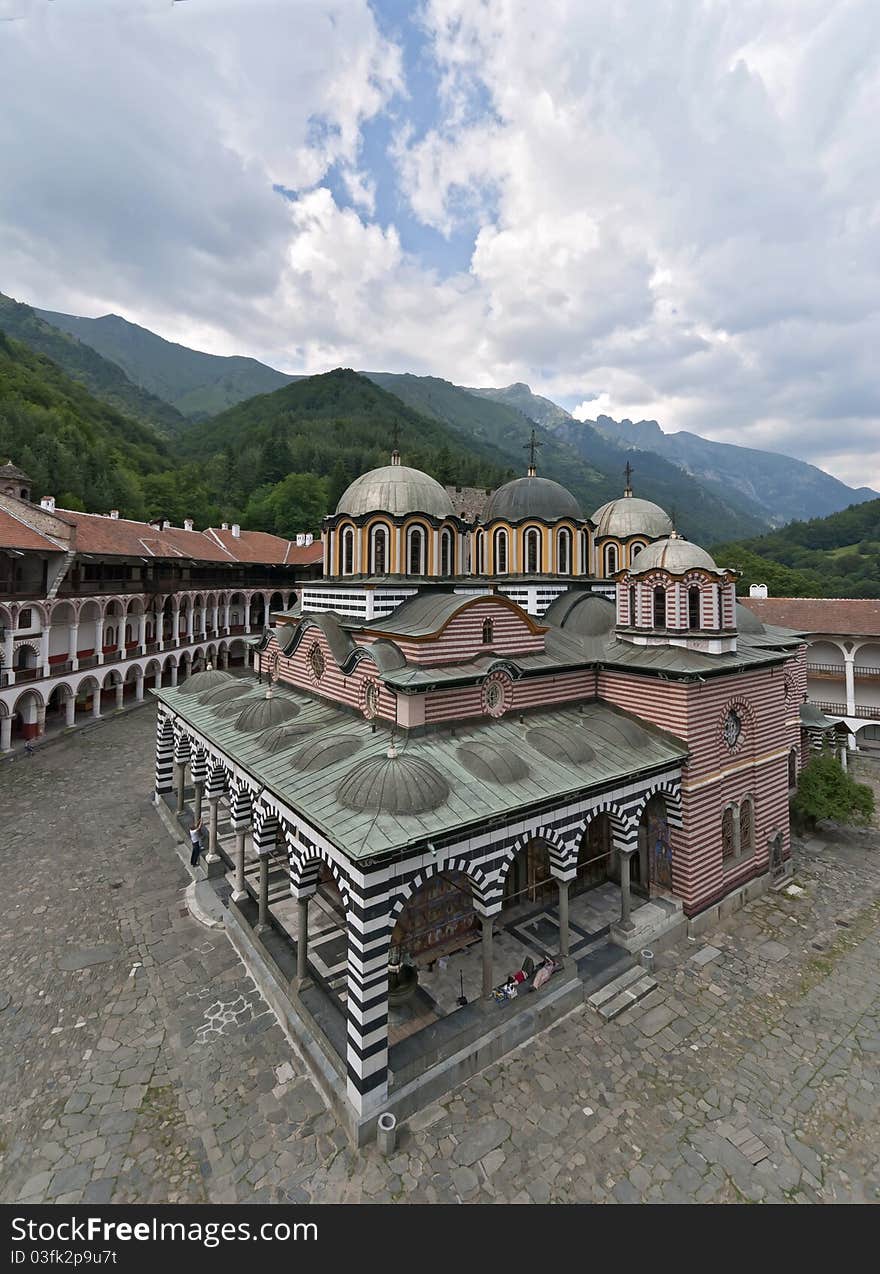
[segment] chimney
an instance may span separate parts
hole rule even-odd
[[[307,533],[305,536],[305,546],[310,546],[313,542],[314,537],[312,533]]]
[[[232,536],[237,539],[240,538],[241,529],[239,524],[233,523],[231,527]]]
[[[768,597],[768,586],[765,584],[752,584],[750,587],[749,594],[750,598],[765,599]]]
[[[221,525],[221,530],[225,531],[229,529],[229,523],[227,522],[222,522]]]
[[[296,547],[303,547],[305,543],[305,533],[297,533],[296,538]]]
[[[41,498],[40,507],[44,510],[50,512],[55,512],[55,497],[48,495]]]
[[[161,526],[160,530],[166,530],[171,527],[171,523],[169,519],[162,519]]]
[[[193,527],[194,523],[192,518],[184,518],[184,531],[193,531]]]
[[[109,514],[110,519],[118,520],[119,516],[119,510],[115,509],[112,509]]]

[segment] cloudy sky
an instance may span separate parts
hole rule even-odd
[[[0,289],[34,305],[92,316],[114,311],[178,341],[219,353],[249,353],[285,370],[312,372],[339,366],[436,374],[466,385],[526,382],[582,416],[655,417],[664,427],[801,455],[855,485],[880,483],[880,7],[871,0],[322,0],[0,0]]]

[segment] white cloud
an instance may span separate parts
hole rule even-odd
[[[880,486],[877,239],[880,193],[875,137],[880,107],[880,13],[874,0],[720,0],[696,6],[689,0],[563,0],[427,1],[421,16],[439,66],[441,114],[426,132],[406,125],[401,52],[380,33],[366,0],[187,1],[93,0],[84,5],[14,2],[27,20],[0,25],[0,231],[5,247],[0,287],[38,305],[95,314],[114,309],[171,337],[220,351],[250,353],[291,370],[317,371],[336,365],[428,372],[473,385],[524,380],[584,412],[654,417],[664,426],[802,455],[854,482]],[[385,110],[397,93],[394,144],[400,201],[395,225],[376,224],[377,180],[362,146],[364,125]],[[404,249],[404,215],[448,236],[467,231],[474,239],[469,268],[448,278]],[[339,208],[323,183],[335,167],[353,207]],[[287,202],[271,189],[276,182],[300,196]]]

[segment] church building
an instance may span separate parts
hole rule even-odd
[[[210,804],[209,869],[229,872],[231,912],[284,982],[324,1070],[341,1086],[354,1128],[363,1129],[383,1110],[407,1111],[445,1063],[482,1065],[502,1014],[492,992],[526,950],[555,957],[561,970],[528,1004],[583,983],[663,930],[695,924],[732,897],[750,896],[784,871],[789,854],[788,781],[803,759],[804,643],[800,634],[765,623],[736,602],[734,573],[677,533],[664,510],[633,495],[629,471],[624,494],[588,516],[564,486],[538,475],[533,452],[527,475],[495,490],[476,523],[457,516],[447,491],[429,475],[402,465],[396,449],[389,464],[353,481],[324,525],[324,575],[305,583],[298,605],[273,614],[257,645],[259,678],[241,679],[215,668],[157,692],[156,800],[181,810],[189,792]]]

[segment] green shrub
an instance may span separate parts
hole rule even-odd
[[[797,826],[814,828],[820,820],[827,819],[846,824],[867,824],[873,816],[875,805],[873,792],[868,786],[855,782],[843,768],[835,755],[829,750],[811,758],[800,774],[797,790],[791,805],[792,816]]]

